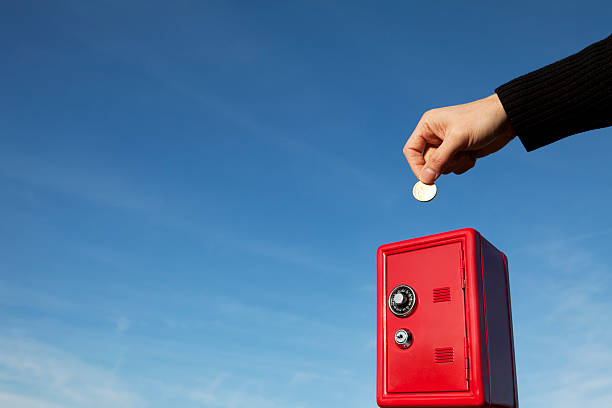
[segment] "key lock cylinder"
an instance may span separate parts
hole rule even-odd
[[[409,285],[399,285],[393,289],[389,296],[388,302],[388,306],[391,312],[396,316],[402,318],[409,316],[413,312],[416,305],[417,299],[415,291]],[[394,338],[397,345],[402,348],[406,348],[410,347],[413,341],[413,336],[410,330],[403,328],[396,331]]]

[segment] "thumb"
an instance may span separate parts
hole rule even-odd
[[[454,137],[446,137],[443,141],[430,156],[421,170],[419,180],[426,184],[433,184],[440,175],[445,165],[449,162],[453,155],[461,149],[462,145],[460,138]]]

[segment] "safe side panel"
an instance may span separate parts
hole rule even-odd
[[[516,385],[510,306],[507,270],[503,254],[482,237],[483,277],[485,289],[485,300],[487,339],[487,344],[489,359],[490,381],[490,399],[492,408],[513,408],[517,406],[516,393]]]

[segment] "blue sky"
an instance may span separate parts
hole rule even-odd
[[[425,109],[483,98],[505,81],[563,57],[611,34],[612,8],[607,2],[460,2],[175,2],[21,2],[3,3],[0,14],[0,147],[0,405],[20,408],[119,407],[375,407],[375,249],[381,244],[464,227],[474,227],[509,256],[520,402],[527,407],[612,406],[612,263],[609,259],[612,239],[611,128],[585,133],[527,154],[516,140],[463,176],[442,176],[437,199],[425,205],[410,197],[415,180],[402,156],[402,146]]]

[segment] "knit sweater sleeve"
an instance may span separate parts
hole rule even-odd
[[[605,39],[589,46],[583,50],[566,58],[515,79],[499,87],[495,90],[509,118],[510,123],[527,151],[531,151],[573,134],[612,125],[612,35]]]

